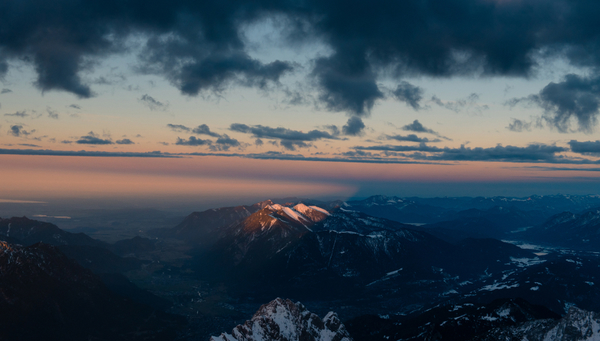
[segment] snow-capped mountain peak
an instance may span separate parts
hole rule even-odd
[[[280,217],[276,217],[272,214],[269,215],[274,219],[283,218],[285,220],[291,222],[298,223],[304,226],[308,226],[323,220],[329,216],[329,212],[316,206],[307,206],[303,204],[298,204],[293,207],[290,207],[278,204],[273,204],[265,207],[266,210],[269,210]]]
[[[211,337],[210,341],[328,341],[353,341],[345,327],[334,312],[329,312],[322,321],[316,314],[307,310],[301,303],[277,298],[269,303],[261,306],[252,319],[234,328],[231,334],[227,333]]]

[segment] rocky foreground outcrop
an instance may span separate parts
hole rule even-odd
[[[242,325],[235,327],[231,333],[224,333],[219,336],[213,336],[209,341],[353,341],[345,327],[334,312],[329,312],[323,319],[307,310],[301,303],[278,298],[260,307],[253,317]]]

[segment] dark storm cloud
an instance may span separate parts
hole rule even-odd
[[[421,105],[420,103],[423,97],[424,90],[421,87],[415,86],[405,81],[400,83],[392,93],[397,100],[404,102],[415,110],[421,109]]]
[[[74,109],[81,110],[81,107],[80,106],[75,104],[70,104],[72,105],[67,106]]]
[[[0,58],[0,80],[4,80],[4,78],[8,70],[8,63],[4,60],[3,59],[1,55]]]
[[[378,87],[376,83],[376,78],[364,56],[360,54],[352,58],[335,53],[332,57],[324,57],[317,59],[312,74],[317,80],[320,92],[319,96],[319,100],[326,104],[327,110],[336,111],[342,111],[361,116],[368,115],[374,105],[376,100],[384,98],[384,95]]]
[[[221,137],[221,135],[217,133],[210,131],[210,128],[205,124],[203,124],[197,127],[192,130],[193,133],[199,135],[207,135],[213,137],[217,137],[217,138]]]
[[[174,85],[178,87],[183,94],[194,96],[204,91],[222,92],[231,83],[264,89],[270,83],[278,83],[281,76],[285,73],[293,69],[290,63],[280,61],[264,64],[248,56],[244,51],[214,51],[208,54],[192,42],[172,41],[165,41],[157,39],[150,41],[147,47],[147,53],[143,59],[144,66],[140,69],[146,73],[152,73],[164,75],[171,80]],[[183,60],[194,60],[189,62],[181,66]],[[211,49],[210,43],[207,42],[205,49]]]
[[[0,3],[0,79],[8,72],[9,60],[18,59],[31,64],[37,74],[36,86],[43,91],[60,90],[86,99],[95,93],[81,76],[98,61],[110,55],[129,51],[126,38],[145,36],[137,70],[163,76],[187,95],[193,96],[206,91],[221,91],[234,84],[265,89],[293,69],[292,63],[279,60],[264,62],[251,57],[243,37],[243,28],[265,18],[277,16],[286,26],[282,31],[290,44],[321,40],[332,53],[313,60],[311,73],[319,92],[318,96],[328,109],[366,116],[377,101],[386,96],[377,83],[382,76],[400,80],[406,77],[423,76],[445,78],[460,75],[529,77],[538,66],[536,58],[563,56],[571,65],[589,67],[595,72],[600,64],[600,42],[596,21],[600,14],[600,2],[585,0],[507,1],[467,0],[345,1],[339,0],[271,1],[163,0],[151,1],[86,1],[5,0]],[[561,114],[579,115],[587,125],[586,108],[581,112],[568,109]],[[419,101],[406,101],[412,106]]]
[[[13,92],[12,90],[7,88],[3,88],[0,92],[0,94],[4,94]]]
[[[349,118],[346,124],[342,127],[342,131],[344,135],[357,136],[364,135],[363,130],[365,129],[365,125],[361,119],[361,118],[355,116],[350,118]]]
[[[174,144],[178,145],[193,146],[212,145],[212,141],[208,140],[198,139],[194,136],[190,136],[189,139],[182,139],[178,137],[176,143]]]
[[[117,139],[116,144],[135,144],[134,142],[129,139],[125,138],[124,139],[118,140]]]
[[[179,132],[188,132],[191,130],[190,128],[183,125],[167,124],[167,127],[174,131]]]
[[[572,140],[568,143],[570,147],[572,152],[587,155],[600,155],[600,141],[596,140],[597,141],[589,141],[581,142],[574,140]]]
[[[164,111],[168,108],[168,104],[163,103],[146,94],[144,94],[139,100],[139,101],[153,111]]]
[[[441,142],[441,140],[439,139],[433,139],[431,140],[427,138],[421,138],[414,134],[410,134],[405,136],[401,135],[386,135],[385,138],[389,140],[405,141],[410,142],[428,143],[429,142]]]
[[[600,105],[600,76],[590,77],[584,77],[572,74],[565,76],[564,80],[558,83],[551,82],[546,86],[537,94],[522,98],[512,99],[506,104],[513,106],[521,102],[532,103],[537,105],[544,110],[544,119],[552,126],[564,133],[572,130],[571,123],[574,119],[577,123],[577,130],[588,133],[592,132],[593,128],[596,124]]]
[[[555,154],[567,151],[569,149],[552,145],[538,144],[531,144],[526,147],[506,146],[499,145],[491,148],[484,148],[478,147],[474,148],[470,148],[462,146],[459,148],[440,148],[428,146],[423,143],[418,146],[370,146],[366,147],[362,146],[355,147],[356,150],[360,150],[398,152],[424,152],[431,153],[431,155],[417,155],[417,159],[433,161],[494,161],[517,162],[556,162],[558,158]]]
[[[506,128],[511,131],[516,132],[530,131],[531,129],[532,124],[533,123],[524,121],[517,119],[512,119],[512,123],[509,124]]]

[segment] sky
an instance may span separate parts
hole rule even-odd
[[[600,189],[600,141],[597,136],[600,99],[600,4],[583,0],[530,0],[284,1],[147,1],[5,0],[0,7],[0,200],[36,200],[100,198],[130,202],[196,202],[264,199],[268,197],[299,196],[322,198],[363,197],[376,194],[407,196],[525,196],[533,194],[596,194]]]

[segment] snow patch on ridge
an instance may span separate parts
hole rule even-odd
[[[327,215],[330,215],[330,213],[326,210],[316,206],[310,206],[308,207],[314,210],[318,211]]]
[[[290,217],[299,222],[303,224],[302,220],[304,220],[306,222],[310,221],[306,218],[300,213],[288,207],[283,207],[283,212]]]
[[[293,207],[293,209],[300,213],[305,214],[310,211],[310,208],[307,206],[301,203],[300,203]]]

